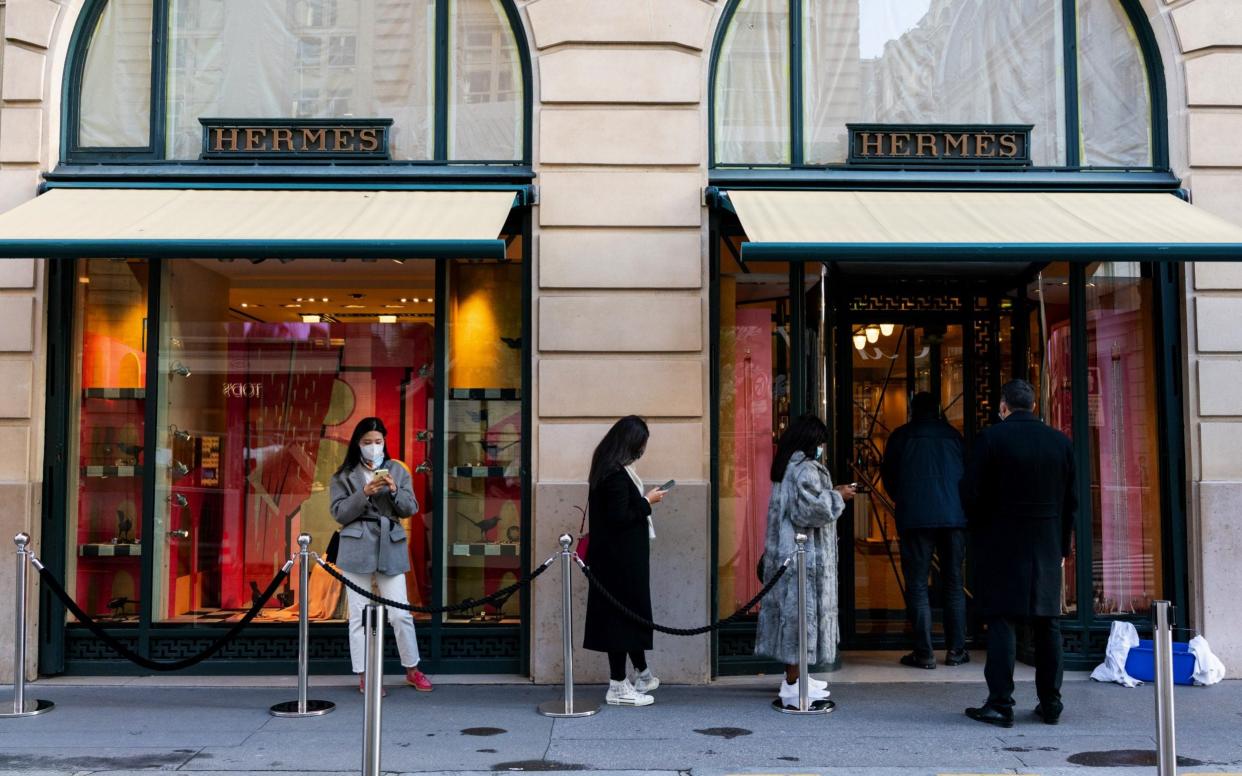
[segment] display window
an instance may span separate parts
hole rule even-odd
[[[352,430],[362,417],[380,417],[388,427],[387,454],[410,471],[419,511],[405,522],[411,570],[405,577],[410,603],[429,606],[483,596],[520,578],[524,564],[524,270],[521,238],[514,238],[511,261],[215,260],[80,260],[75,318],[76,501],[70,504],[69,580],[88,614],[115,624],[227,624],[239,620],[293,552],[302,531],[312,535],[311,549],[322,554],[338,525],[331,516],[328,483],[344,458]],[[325,573],[310,575],[310,617],[317,621],[345,620],[345,597],[339,584]],[[297,577],[291,577],[255,619],[256,624],[297,621]],[[520,597],[448,617],[451,623],[520,623]],[[149,564],[150,590],[140,588],[144,562]]]

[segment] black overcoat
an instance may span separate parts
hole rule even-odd
[[[964,496],[977,541],[976,599],[982,614],[989,616],[1052,617],[1061,615],[1062,579],[1061,559],[1069,555],[1077,504],[1074,454],[1069,437],[1045,424],[1029,411],[1013,412],[1006,420],[983,431],[978,437],[964,484]]]
[[[649,620],[652,615],[649,566],[650,548],[648,517],[652,513],[651,506],[624,469],[619,468],[603,478],[590,493],[588,511],[590,536],[587,563],[598,580],[630,610]],[[652,628],[638,625],[622,614],[593,587],[588,593],[584,643],[586,649],[598,651],[619,651],[650,650],[654,644]]]

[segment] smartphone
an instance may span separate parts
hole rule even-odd
[[[374,470],[374,478],[380,478],[387,477],[389,474],[389,470],[385,468],[382,468]]]
[[[855,491],[855,493],[866,493],[870,492],[870,488],[865,484],[854,482],[849,484]]]
[[[676,486],[676,481],[672,479],[659,486],[659,490],[663,491],[667,491],[671,489]]]

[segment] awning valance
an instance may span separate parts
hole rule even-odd
[[[908,261],[968,261],[1129,260],[1133,261],[1242,260],[1242,228],[1167,193],[923,191],[728,190],[727,195],[748,238],[742,245],[743,260]]]
[[[9,257],[337,258],[505,258],[505,243],[498,238],[516,198],[513,191],[390,191],[184,189],[54,189],[0,216],[0,256]]]

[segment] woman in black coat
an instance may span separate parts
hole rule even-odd
[[[650,542],[655,536],[651,519],[652,505],[661,501],[665,493],[657,488],[643,494],[643,485],[632,465],[644,454],[649,434],[646,422],[636,416],[627,416],[615,423],[595,449],[590,472],[588,509],[590,542],[586,561],[597,581],[630,610],[648,620],[652,617],[649,568]],[[660,683],[647,666],[644,652],[652,648],[652,628],[639,625],[621,613],[592,586],[588,593],[584,648],[609,653],[610,683],[605,702],[614,705],[646,706],[655,701],[650,694]],[[632,683],[625,672],[628,655],[637,675]]]

